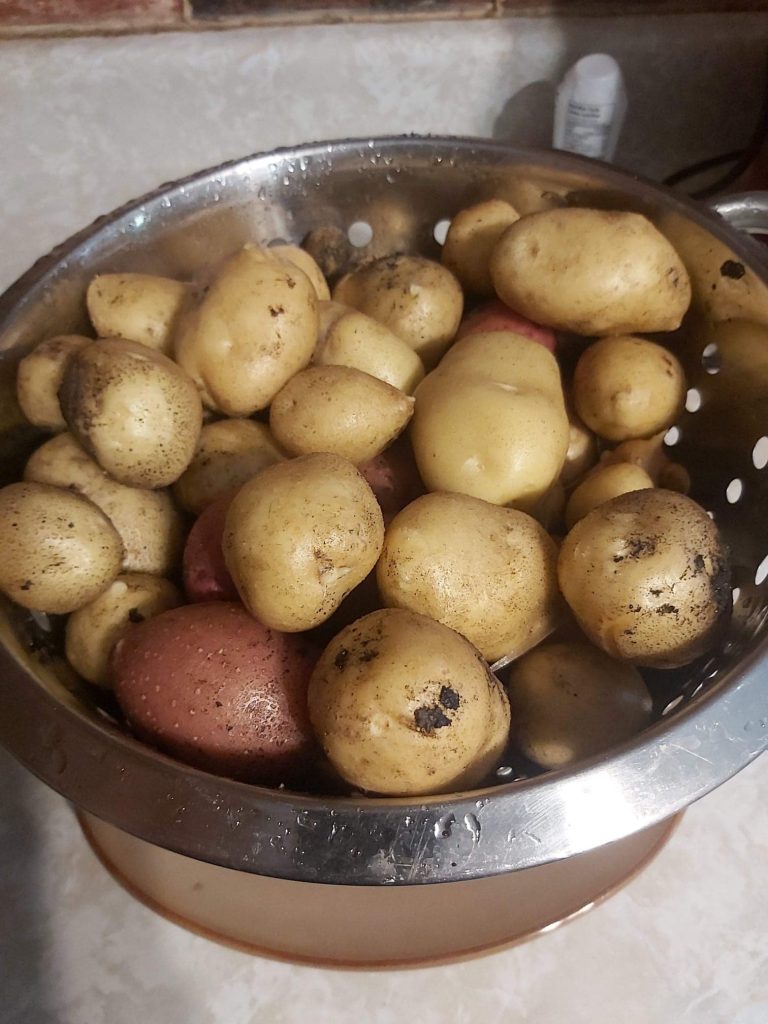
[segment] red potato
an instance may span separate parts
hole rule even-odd
[[[515,312],[499,299],[493,299],[480,305],[464,317],[457,334],[457,340],[471,334],[498,331],[511,331],[529,338],[541,344],[553,353],[556,347],[556,335],[551,329],[536,323]]]
[[[183,553],[183,576],[184,588],[189,600],[194,603],[206,601],[239,601],[239,595],[224,560],[222,542],[227,511],[237,491],[235,490],[217,500],[203,511],[190,530]]]
[[[220,602],[182,606],[141,623],[116,644],[111,667],[117,700],[138,738],[194,767],[250,782],[274,783],[298,781],[317,751],[308,717],[306,692],[317,653],[302,637],[277,633],[256,622],[240,604]]]
[[[424,493],[425,489],[418,472],[411,445],[407,438],[401,437],[391,446],[369,461],[358,467],[359,471],[371,488],[382,510],[385,524],[404,507],[417,497]]]

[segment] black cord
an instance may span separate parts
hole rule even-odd
[[[690,193],[692,198],[705,199],[721,191],[740,177],[758,155],[768,134],[768,58],[761,105],[756,125],[749,143],[745,148],[705,159],[671,174],[663,182],[671,188],[688,179],[725,164],[734,162],[732,167],[713,183]]]

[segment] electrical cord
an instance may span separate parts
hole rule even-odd
[[[713,183],[689,193],[693,199],[706,199],[720,192],[738,179],[754,160],[760,151],[768,134],[768,55],[766,61],[766,74],[761,105],[755,129],[749,142],[745,148],[707,158],[671,174],[663,182],[669,187],[677,186],[682,182],[725,164],[733,163],[732,167]]]

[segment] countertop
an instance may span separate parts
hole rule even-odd
[[[625,166],[657,177],[704,156],[744,144],[760,101],[755,83],[766,31],[762,15],[733,17],[512,20],[504,23],[341,26],[77,40],[34,40],[0,43],[0,203],[4,238],[0,251],[0,287],[5,287],[39,255],[99,214],[161,182],[248,152],[303,140],[411,131],[504,136],[529,144],[547,144],[554,83],[571,60],[590,50],[607,49],[621,59],[630,85],[630,120],[617,158]],[[538,1024],[766,1024],[768,1020],[768,893],[764,861],[768,846],[768,758],[759,761],[688,811],[670,842],[645,872],[617,895],[584,917],[522,946],[450,967],[384,972],[330,971],[260,959],[210,943],[158,917],[118,888],[83,842],[70,807],[4,754],[0,754],[0,1020],[5,1024],[287,1024],[311,1019],[324,1022],[534,1022]]]

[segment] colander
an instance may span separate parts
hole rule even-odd
[[[56,625],[4,604],[0,621],[0,739],[29,769],[87,814],[91,833],[119,835],[122,846],[167,852],[236,874],[311,884],[292,893],[341,886],[412,887],[398,899],[406,911],[423,883],[457,883],[522,873],[580,858],[642,833],[657,841],[665,822],[753,760],[768,744],[768,669],[765,664],[768,593],[768,358],[756,333],[753,370],[746,376],[711,340],[712,324],[735,317],[768,326],[768,258],[764,249],[740,229],[766,230],[766,195],[732,198],[716,212],[607,165],[557,152],[532,152],[481,139],[400,137],[315,144],[248,157],[167,185],[97,221],[42,259],[0,298],[0,381],[10,397],[17,360],[46,335],[88,330],[83,293],[95,272],[141,271],[185,279],[197,277],[247,242],[300,241],[314,228],[334,226],[348,234],[359,257],[407,250],[438,258],[447,223],[458,210],[485,197],[507,197],[522,213],[560,205],[634,210],[646,214],[675,245],[690,270],[694,304],[673,344],[684,364],[690,389],[686,409],[666,440],[692,477],[691,495],[714,516],[733,552],[735,614],[722,647],[682,671],[647,674],[657,710],[654,723],[633,740],[569,769],[537,774],[513,757],[500,768],[494,784],[473,792],[415,800],[294,793],[246,785],[186,767],[131,739],[116,722],[107,699],[83,689],[60,660]],[[5,482],[17,477],[36,436],[8,411],[0,444]]]

